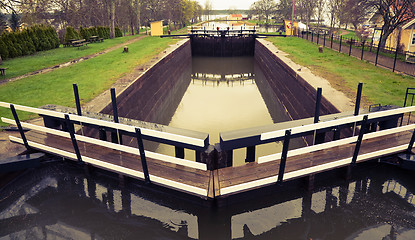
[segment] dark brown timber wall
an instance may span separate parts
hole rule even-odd
[[[190,83],[191,69],[191,53],[190,42],[188,41],[174,51],[156,64],[117,97],[118,113],[120,117],[167,125],[170,121],[182,98]],[[112,114],[112,105],[110,104],[101,112],[107,114]]]
[[[257,64],[263,72],[274,95],[273,97],[268,96],[269,99],[278,99],[282,103],[293,120],[311,117],[313,117],[315,112],[316,90],[292,69],[276,56],[268,49],[264,45],[257,41],[255,41],[255,52],[254,57]],[[340,111],[325,98],[323,96],[321,102],[320,115],[332,114]],[[270,101],[266,101],[267,107],[268,107]],[[268,95],[270,91],[266,91]]]

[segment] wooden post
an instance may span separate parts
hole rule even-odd
[[[146,159],[145,152],[143,144],[141,130],[138,128],[135,129],[136,133],[136,136],[139,149],[141,162],[145,179],[145,181],[147,184],[151,183],[148,170]]]
[[[185,153],[184,148],[175,146],[175,157],[178,158],[184,159]]]
[[[354,114],[356,117],[359,113],[361,99],[362,89],[363,84],[361,81],[358,85],[358,89],[356,97],[355,109]]]
[[[408,154],[410,154],[412,150],[415,140],[415,130],[414,130],[410,141],[408,146],[407,153]]]
[[[339,52],[341,52],[342,42],[342,36],[340,36],[340,41]]]
[[[351,38],[350,41],[349,56],[351,56],[352,45],[353,43],[353,38]]]
[[[245,162],[255,162],[255,154],[256,146],[251,146],[247,147],[246,153],[246,157]]]
[[[231,167],[233,164],[233,150],[229,150],[227,151],[226,152],[226,165],[227,167]]]
[[[17,113],[13,104],[10,104],[10,108],[12,112],[14,118],[20,134],[23,141],[24,145],[28,151],[29,150],[32,149],[29,146],[24,132],[19,119]]]
[[[360,148],[364,133],[365,133],[366,129],[367,122],[368,118],[368,115],[365,115],[362,122],[361,127],[358,138],[358,140],[357,140],[354,152],[352,159],[351,165],[353,166],[357,163],[356,162]]]
[[[284,139],[282,152],[280,164],[279,169],[279,171],[277,183],[282,183],[283,179],[283,174],[284,176],[286,162],[289,145],[291,133],[291,130],[286,130]]]
[[[77,84],[74,83],[73,86],[75,101],[77,110],[77,114],[80,116],[82,116],[82,112],[80,102],[78,89]]]
[[[78,163],[83,163],[81,154],[80,153],[80,152],[75,135],[73,124],[71,122],[68,114],[65,114],[65,118],[66,124],[67,129],[70,135],[73,146],[78,160]]]
[[[118,112],[117,106],[115,89],[113,88],[110,89],[111,93],[111,97],[113,110],[114,123],[119,123]],[[122,138],[121,134],[118,129],[115,129],[116,132],[111,132],[111,138],[113,143],[117,143],[122,144]]]
[[[330,44],[331,48],[330,46],[331,50],[333,47],[333,40],[334,34],[332,32],[331,39],[331,46]]]

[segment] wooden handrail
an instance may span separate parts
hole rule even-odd
[[[179,142],[190,145],[200,147],[205,147],[205,139],[199,139],[181,135],[170,133],[153,130],[140,127],[143,135]],[[115,123],[83,116],[73,115],[75,114],[69,114],[69,116],[72,121],[76,121],[88,124],[97,125],[107,127],[124,131],[135,134],[135,126],[125,125],[126,124]],[[63,120],[65,119],[65,113],[31,107],[24,106],[20,105],[14,105],[16,110],[19,110],[48,116],[53,117],[59,118]],[[0,107],[10,108],[10,103],[0,102]]]
[[[207,167],[205,163],[200,163],[173,157],[166,155],[153,152],[149,151],[145,151],[145,156],[158,160],[170,163],[178,164],[179,165],[197,169],[202,170],[207,170]],[[75,134],[76,140],[97,145],[108,148],[117,150],[135,155],[140,156],[139,152],[137,148],[131,147],[97,139],[81,135]],[[48,133],[61,137],[70,138],[70,134],[67,132],[49,128],[32,124],[21,122],[22,127],[41,132]],[[1,117],[1,120],[6,123],[11,124],[16,124],[14,120]]]
[[[326,128],[358,122],[362,120],[363,114],[361,115],[353,116],[340,119],[331,120],[329,121],[312,124],[290,128],[274,131],[263,133],[261,135],[261,140],[266,140],[270,139],[284,136],[286,130],[291,129],[293,135],[294,134],[306,132],[313,131]],[[410,107],[401,108],[395,109],[382,111],[365,114],[363,115],[368,115],[368,120],[384,117],[411,112],[415,111],[415,105]]]

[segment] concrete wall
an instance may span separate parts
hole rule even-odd
[[[190,82],[191,70],[191,55],[190,42],[188,41],[166,57],[158,62],[155,66],[150,69],[117,97],[118,111],[120,117],[122,117],[149,122],[168,125]],[[110,103],[101,113],[112,114],[112,107]]]
[[[278,99],[283,104],[290,119],[288,120],[295,120],[314,116],[315,108],[316,90],[292,69],[282,61],[260,42],[256,41],[255,46],[255,60],[257,64],[263,72],[268,82],[267,86],[273,90],[271,91],[267,90],[267,99]],[[339,112],[339,110],[329,102],[326,98],[322,97],[320,115],[330,114]],[[266,104],[272,106],[272,102],[266,100]],[[274,120],[278,116],[272,116]],[[272,115],[274,111],[270,111],[271,115]],[[260,94],[264,94],[262,90]],[[273,94],[275,96],[268,96]]]

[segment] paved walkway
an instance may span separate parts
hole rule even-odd
[[[376,60],[376,53],[375,53],[368,51],[368,47],[366,47],[362,57],[362,50],[354,47],[350,49],[350,45],[346,42],[342,42],[341,48],[341,52],[355,57],[359,59],[363,59],[375,64]],[[340,47],[340,44],[336,42],[331,43],[331,39],[330,36],[326,36],[326,39],[323,37],[318,38],[317,36],[305,35],[301,35],[300,37],[304,38],[329,48],[331,48],[336,51],[339,51]],[[415,64],[408,63],[397,60],[395,67],[395,72],[399,72],[411,76],[415,76]],[[392,70],[394,65],[394,58],[387,57],[379,54],[378,56],[377,65],[388,69]],[[377,50],[374,48],[372,48],[372,51]]]

